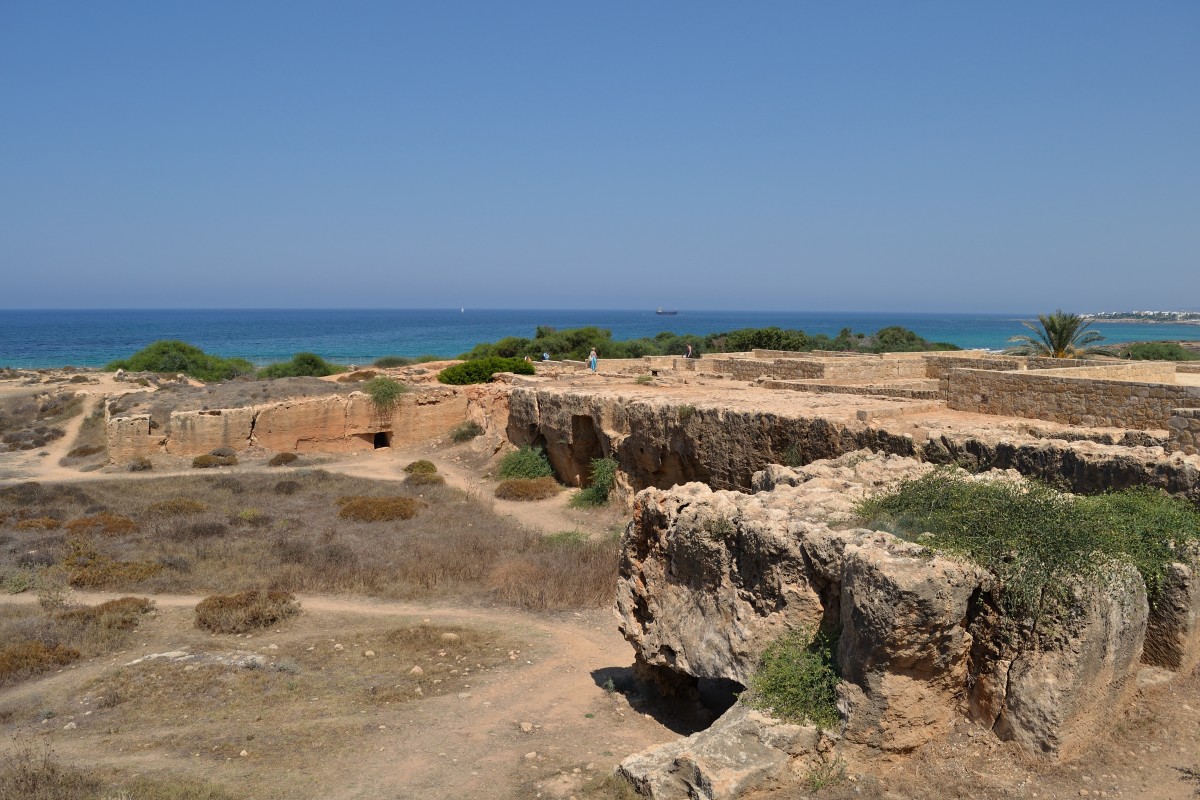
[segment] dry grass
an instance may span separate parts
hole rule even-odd
[[[290,485],[277,493],[278,480],[268,474],[237,475],[241,493],[236,493],[217,478],[200,475],[127,481],[89,481],[86,493],[71,485],[25,484],[0,491],[0,514],[95,516],[99,507],[134,521],[137,531],[111,536],[65,537],[54,531],[15,531],[12,517],[0,533],[12,539],[0,545],[0,575],[25,576],[32,567],[62,565],[72,584],[118,591],[195,593],[203,595],[263,589],[294,592],[341,593],[410,600],[445,598],[553,609],[601,606],[613,601],[619,549],[616,539],[559,541],[541,536],[509,518],[495,515],[488,504],[445,485],[401,485],[302,469],[289,474]],[[391,520],[380,509],[424,504],[419,514],[407,520]],[[339,497],[361,498],[362,515],[343,517]],[[29,581],[14,580],[12,591],[20,591]],[[519,576],[537,575],[531,585]]]
[[[383,497],[367,496],[344,496],[338,498],[337,502],[340,507],[339,518],[362,522],[376,522],[412,519],[424,504],[414,498],[398,496]]]
[[[135,628],[143,615],[153,610],[153,603],[143,598],[126,597],[92,607],[83,606],[57,611],[47,611],[34,607],[5,607],[0,615],[0,641],[9,643],[0,650],[0,685],[19,681],[47,671],[55,670],[83,656],[93,656],[117,649],[125,641],[125,634]]]
[[[52,517],[34,517],[19,520],[15,526],[17,530],[51,530],[59,528],[62,524],[60,520]]]
[[[547,499],[556,495],[561,491],[561,487],[553,477],[543,477],[541,478],[516,478],[503,481],[496,486],[495,495],[498,499],[520,501],[534,501]]]
[[[121,781],[92,769],[86,769],[61,764],[48,747],[22,745],[0,759],[0,800],[233,800],[233,796],[214,786],[183,778],[158,779],[140,776]]]

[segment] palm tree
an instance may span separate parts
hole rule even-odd
[[[1059,358],[1075,358],[1090,355],[1110,355],[1101,348],[1088,346],[1104,339],[1098,332],[1088,330],[1092,323],[1073,313],[1066,313],[1059,309],[1052,314],[1038,316],[1039,327],[1030,321],[1022,321],[1023,325],[1030,329],[1034,335],[1019,335],[1010,337],[1008,341],[1019,343],[1005,352],[1010,354]]]

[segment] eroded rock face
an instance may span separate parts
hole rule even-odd
[[[893,401],[895,408],[870,410],[867,424],[833,405],[791,412],[761,402],[752,407],[735,392],[714,390],[705,405],[680,405],[669,396],[623,390],[621,394],[552,387],[515,387],[513,391],[507,437],[515,444],[542,444],[561,479],[571,482],[586,474],[590,458],[615,457],[635,492],[648,487],[664,488],[697,480],[719,488],[750,489],[756,473],[780,462],[807,464],[863,449],[914,458],[925,463],[959,465],[975,473],[992,469],[1012,470],[1080,494],[1146,484],[1200,500],[1200,472],[1195,462],[1165,459],[1162,448],[1147,440],[1146,446],[1103,444],[1094,441],[1047,437],[1044,431],[1028,429],[1025,433],[956,426],[934,430],[916,427],[903,413],[921,409],[910,401]]]
[[[899,752],[912,750],[947,732],[957,717],[969,716],[1038,754],[1069,752],[1095,735],[1097,723],[1128,692],[1141,660],[1149,615],[1144,585],[1133,568],[1113,568],[1105,584],[1078,596],[1077,611],[1029,644],[998,616],[993,578],[983,570],[883,532],[830,527],[849,518],[856,500],[900,478],[917,476],[931,468],[910,459],[859,453],[795,470],[775,467],[755,477],[756,486],[772,488],[754,495],[712,490],[702,484],[640,492],[624,541],[617,604],[619,627],[646,664],[700,678],[724,678],[747,683],[767,645],[785,631],[822,624],[841,631],[837,652],[843,679],[838,700],[844,727],[836,733],[842,747]],[[703,784],[704,762],[688,746],[652,758],[643,754],[639,775],[670,775],[664,786]],[[1174,625],[1183,652],[1194,653],[1195,632],[1182,623]],[[1180,608],[1195,601],[1188,582],[1180,582]],[[979,476],[981,480],[1012,479],[1011,475]]]

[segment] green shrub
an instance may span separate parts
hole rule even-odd
[[[886,529],[931,547],[968,557],[996,575],[1001,589],[999,599],[1007,612],[1034,621],[1046,612],[1060,612],[1071,606],[1071,585],[1097,578],[1114,560],[1133,564],[1141,573],[1153,603],[1167,566],[1182,547],[1200,540],[1200,513],[1187,502],[1144,487],[1092,497],[1076,497],[1033,482],[978,482],[944,469],[900,485],[895,491],[868,499],[859,505],[859,512],[874,527]]]
[[[437,473],[437,466],[432,462],[426,459],[422,459],[410,463],[404,467],[404,471],[411,474],[424,473]]]
[[[505,455],[500,461],[497,468],[496,474],[500,479],[523,478],[536,478],[552,476],[554,472],[543,450],[539,447],[532,447],[527,445]]]
[[[182,373],[205,382],[222,381],[253,373],[254,367],[248,360],[237,358],[228,359],[208,354],[196,347],[178,340],[162,340],[154,343],[125,359],[116,360],[108,364],[105,369],[112,371],[119,369],[137,372]]]
[[[391,412],[397,405],[401,396],[410,390],[407,386],[393,379],[383,376],[378,376],[371,379],[364,385],[363,390],[370,398],[377,411],[381,413]]]
[[[679,422],[684,423],[695,414],[696,410],[695,406],[688,404],[682,404],[677,409],[677,414]]]
[[[536,501],[550,498],[559,493],[562,489],[552,477],[543,477],[539,478],[514,478],[505,480],[498,484],[494,494],[498,499],[520,501]]]
[[[196,627],[216,633],[243,633],[272,626],[300,613],[300,608],[295,596],[288,592],[276,591],[248,591],[230,595],[214,595],[200,602],[195,609],[195,621]]]
[[[331,364],[316,354],[308,352],[296,353],[290,361],[275,363],[262,368],[258,372],[258,377],[264,379],[271,379],[289,377],[322,377],[335,374],[344,371],[341,367]]]
[[[1175,342],[1145,342],[1130,344],[1126,349],[1127,358],[1134,360],[1156,360],[1183,361],[1200,360],[1200,354],[1183,347]]]
[[[615,485],[615,478],[618,465],[615,459],[610,458],[592,459],[590,474],[589,485],[571,498],[571,506],[578,507],[599,506],[607,503],[611,491]]]
[[[841,721],[836,706],[838,677],[833,657],[834,643],[830,638],[809,628],[802,628],[781,637],[768,646],[762,656],[760,665],[749,681],[751,707],[770,710],[779,719],[798,723],[807,722],[824,729],[834,728]]]
[[[654,376],[648,374],[638,376],[635,380],[635,384],[644,385],[648,384],[654,380]]]
[[[438,373],[438,380],[444,384],[459,385],[476,384],[489,382],[496,373],[507,372],[528,375],[536,374],[532,363],[527,362],[520,358],[485,357],[449,367]]]
[[[473,421],[466,421],[451,429],[449,436],[455,442],[460,443],[469,441],[483,434],[484,430],[479,424]]]
[[[279,452],[268,461],[268,465],[274,467],[288,465],[298,460],[298,456],[294,453],[290,452]]]

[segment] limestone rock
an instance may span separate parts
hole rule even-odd
[[[618,767],[618,773],[630,781],[640,794],[660,800],[690,800],[694,798],[734,798],[750,791],[768,790],[791,782],[798,762],[816,762],[821,759],[817,752],[823,734],[815,727],[785,723],[738,703],[709,728],[686,738],[626,758]]]

